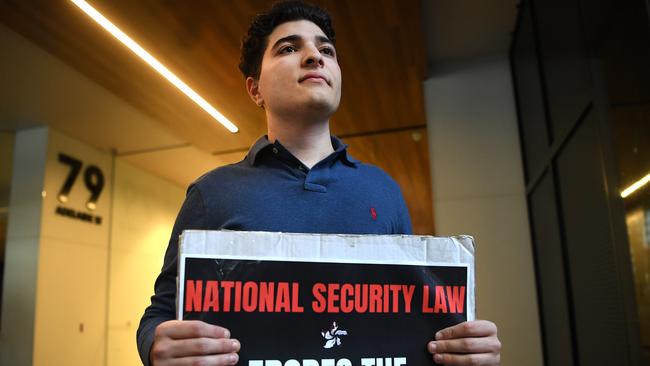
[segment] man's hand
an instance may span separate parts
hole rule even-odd
[[[436,333],[435,340],[428,343],[427,347],[429,352],[433,354],[433,359],[436,363],[446,365],[499,365],[500,357],[501,344],[497,336],[497,328],[495,324],[489,321],[483,320],[464,322],[442,330]]]
[[[218,366],[233,365],[237,363],[239,358],[237,353],[240,348],[240,343],[234,339],[230,339],[230,333],[227,329],[200,321],[187,321],[171,320],[161,323],[156,327],[154,339],[150,354],[151,363],[155,366],[180,365],[211,365]]]

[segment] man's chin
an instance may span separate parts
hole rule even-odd
[[[308,108],[316,110],[329,110],[334,111],[338,108],[338,104],[333,103],[331,100],[317,99],[315,98],[310,100],[306,103],[305,104]]]
[[[338,104],[329,99],[324,99],[312,98],[295,104],[290,108],[284,111],[293,117],[297,117],[299,115],[303,115],[304,118],[316,120],[329,119],[329,117],[335,113],[338,108]]]
[[[334,100],[330,94],[320,93],[304,93],[302,99],[296,102],[295,106],[300,109],[306,110],[321,111],[329,111],[334,112],[338,107],[338,102]]]
[[[317,114],[319,118],[328,118],[336,112],[338,108],[338,103],[335,103],[330,100],[312,100],[305,105],[305,110],[310,111],[315,114]]]

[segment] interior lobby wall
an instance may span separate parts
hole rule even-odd
[[[34,316],[36,301],[36,278],[38,262],[42,202],[41,195],[44,180],[47,142],[47,129],[42,128],[23,131],[15,135],[9,201],[8,220],[3,289],[2,324],[0,331],[0,365],[32,365],[33,343],[35,321]]]
[[[153,289],[153,284],[160,269],[175,217],[184,198],[185,189],[133,166],[126,162],[45,127],[17,132],[12,189],[3,310],[3,322],[0,344],[1,364],[24,365],[47,365],[54,364],[77,365],[140,365],[134,334]],[[102,170],[103,186],[94,210],[88,210],[87,203],[91,193],[85,178],[89,166]],[[60,199],[60,192],[71,170],[69,165],[61,162],[61,153],[82,162],[79,172],[65,199]]]
[[[105,345],[106,289],[109,215],[111,198],[111,155],[45,127],[20,131],[16,133],[10,198],[2,315],[2,335],[0,339],[0,352],[2,364],[21,365],[40,365],[63,364],[69,365],[102,364],[104,357]]]
[[[502,365],[543,365],[536,288],[517,123],[508,58],[503,57],[488,57],[463,63],[455,63],[452,68],[442,64],[434,67],[433,76],[424,82],[434,205],[436,234],[443,236],[465,234],[474,236],[476,243],[476,294],[478,318],[494,321],[499,328],[499,337],[503,344]]]
[[[0,122],[8,129],[16,128],[12,182],[10,186],[13,199],[9,205],[2,325],[0,329],[0,365],[103,365],[107,362],[122,365],[140,364],[136,349],[135,332],[139,318],[153,290],[153,282],[159,270],[174,219],[184,196],[184,188],[172,184],[114,157],[107,147],[97,148],[107,136],[149,131],[141,126],[156,126],[156,122],[66,64],[4,26],[0,24],[0,49],[11,50],[0,58],[0,68],[13,71],[0,74]],[[85,169],[93,165],[102,168],[104,185],[95,210],[89,210],[86,204],[91,193],[85,182]],[[69,173],[70,166],[59,162],[58,152],[67,152],[82,163],[66,204],[59,202],[57,196]],[[59,204],[74,209],[75,213],[88,213],[102,218],[101,226],[55,213]],[[159,127],[152,135],[142,135],[141,141],[157,140],[169,134]],[[94,137],[93,141],[80,142],[75,134]],[[102,228],[100,234],[87,230]],[[110,220],[113,215],[117,219],[113,227]],[[113,164],[118,175],[112,177]],[[112,216],[109,212],[110,204],[114,205]],[[109,198],[115,190],[115,201]],[[91,186],[96,183],[91,175]]]
[[[110,264],[107,349],[107,366],[141,365],[136,346],[135,335],[141,315],[150,302],[149,298],[153,293],[153,283],[162,266],[165,250],[170,237],[172,227],[185,195],[185,189],[133,166],[117,157],[115,167],[113,218],[111,234]]]

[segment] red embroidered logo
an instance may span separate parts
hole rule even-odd
[[[375,220],[377,219],[377,213],[375,208],[373,207],[371,207],[370,210],[371,215],[374,221]]]

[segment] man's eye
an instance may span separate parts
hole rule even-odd
[[[335,54],[335,52],[333,48],[329,47],[325,47],[321,49],[321,52],[325,54],[330,56],[334,56]]]
[[[290,53],[297,52],[297,48],[296,48],[293,46],[284,46],[280,51],[280,53]]]

